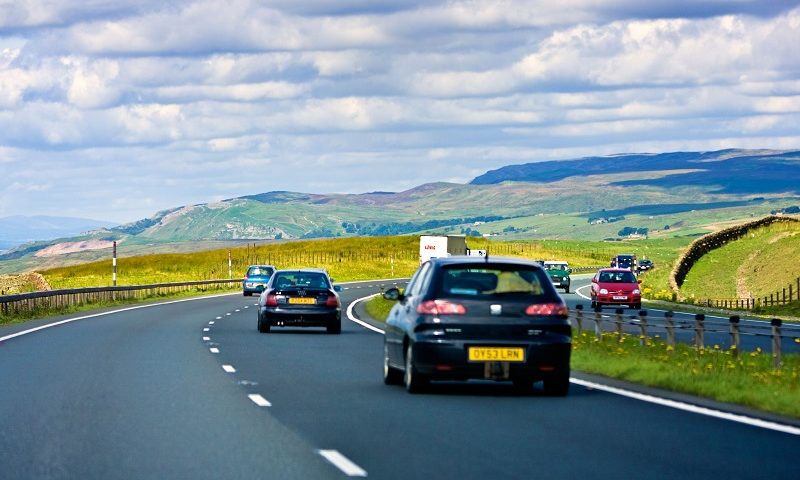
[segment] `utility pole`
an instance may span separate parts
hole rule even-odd
[[[117,282],[117,242],[113,240],[113,246],[112,269],[112,286],[116,286]]]
[[[228,253],[228,262],[229,276],[229,280],[232,280],[232,264],[231,255],[231,251],[229,248]],[[229,288],[232,288],[232,282],[229,282]]]

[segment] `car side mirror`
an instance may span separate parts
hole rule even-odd
[[[342,287],[338,285],[335,285],[334,284],[333,289],[336,292],[340,292],[342,291]]]
[[[641,279],[637,279],[637,283],[640,284],[642,283],[642,280]]]
[[[397,287],[393,287],[386,290],[383,294],[383,298],[387,300],[394,301],[402,301],[405,297]]]

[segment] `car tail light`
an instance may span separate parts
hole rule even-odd
[[[553,316],[559,316],[568,315],[568,310],[565,304],[559,303],[546,303],[544,304],[534,304],[527,307],[525,311],[526,315]]]
[[[460,304],[451,302],[444,300],[428,300],[421,303],[417,308],[417,313],[435,315],[456,315],[465,314],[466,310],[464,306]]]
[[[277,306],[278,304],[277,300],[277,296],[274,294],[268,294],[265,301],[265,305],[268,306]]]
[[[335,295],[331,295],[329,294],[326,301],[325,305],[329,307],[335,307],[339,306],[339,302],[337,297]]]

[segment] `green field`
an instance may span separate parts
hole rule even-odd
[[[800,223],[784,222],[752,231],[748,236],[714,250],[703,256],[691,269],[681,288],[682,294],[691,299],[722,298],[762,298],[785,288],[790,284],[795,286],[800,273]]]

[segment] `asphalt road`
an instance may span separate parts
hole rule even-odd
[[[800,436],[697,414],[573,384],[567,398],[515,394],[508,384],[485,382],[434,385],[429,394],[410,395],[401,387],[384,386],[381,379],[382,335],[346,320],[341,335],[327,335],[321,330],[279,329],[269,334],[256,333],[255,299],[236,295],[172,303],[94,317],[8,339],[1,339],[25,326],[3,327],[0,337],[0,478],[344,478],[345,472],[377,478],[616,478],[739,478],[796,479],[799,473]],[[379,281],[351,285],[341,294],[345,304],[377,290]]]

